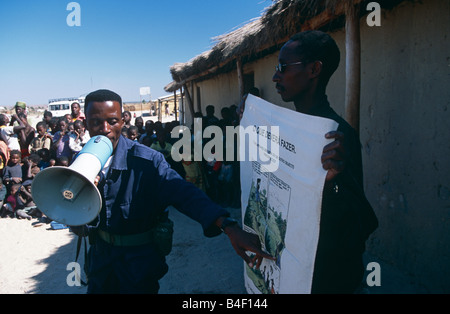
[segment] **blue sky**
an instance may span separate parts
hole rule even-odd
[[[139,87],[148,86],[152,89],[152,100],[168,94],[162,88],[172,81],[169,68],[176,62],[185,62],[210,48],[212,44],[212,37],[226,33],[255,17],[259,17],[266,7],[272,4],[270,0],[77,0],[81,10],[81,27],[68,27],[66,20],[71,11],[67,11],[68,0],[1,0],[0,5],[0,106],[12,107],[18,99],[30,105],[46,105],[49,99],[79,96],[100,88],[107,88],[115,91],[121,95],[124,101],[140,100]]]

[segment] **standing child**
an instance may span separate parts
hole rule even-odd
[[[60,131],[57,132],[53,137],[53,144],[51,149],[55,152],[55,156],[57,160],[58,159],[63,156],[68,158],[70,163],[70,161],[72,156],[72,150],[70,149],[69,142],[69,138],[68,123],[67,119],[64,117],[60,119],[59,123]]]
[[[163,154],[166,160],[168,160],[171,155],[172,146],[170,143],[166,142],[166,134],[164,130],[162,128],[157,134],[157,141],[152,144],[151,148]]]
[[[84,123],[82,120],[77,120],[73,123],[74,129],[69,135],[69,146],[74,156],[80,152],[84,146],[90,139],[89,132],[85,130]]]
[[[19,135],[20,131],[26,128],[25,124],[18,117],[16,114],[11,115],[13,120],[18,122],[20,125],[12,126],[8,124],[10,124],[10,120],[8,116],[4,114],[0,114],[0,130],[2,138],[7,144],[10,150],[20,150],[21,148],[19,142]]]
[[[19,150],[12,150],[10,153],[10,158],[6,167],[4,168],[3,177],[4,184],[6,185],[8,192],[11,188],[13,184],[20,184],[22,181],[23,173],[22,175],[21,158],[21,154]]]
[[[28,123],[27,116],[24,112],[18,113],[18,117],[26,127],[19,132],[19,142],[22,155],[22,158],[29,156],[29,146],[32,140],[34,139],[36,130]]]
[[[138,134],[139,134],[138,138],[143,134],[145,133],[144,125],[144,121],[142,117],[141,116],[136,118],[135,119],[134,125],[138,128]]]
[[[206,176],[208,183],[207,194],[213,201],[218,203],[220,201],[219,196],[219,182],[218,178],[220,171],[222,167],[222,162],[217,160],[215,158],[211,159],[207,159],[206,162]]]
[[[185,173],[185,180],[193,184],[204,192],[206,193],[207,192],[206,187],[204,181],[204,175],[200,162],[194,160],[194,158],[193,153],[191,153],[191,159],[185,158],[182,159],[182,165],[184,169]]]
[[[223,207],[230,207],[233,203],[233,189],[232,182],[233,168],[232,161],[225,160],[222,165],[218,178],[219,184],[218,183],[219,191],[219,196],[220,202]]]
[[[52,138],[47,132],[47,128],[48,128],[45,122],[41,121],[36,124],[37,135],[32,139],[28,148],[29,153],[32,154],[43,148],[50,150],[52,142]]]
[[[131,125],[127,130],[127,135],[128,139],[129,139],[136,142],[138,141],[139,133],[138,127]]]
[[[59,126],[58,121],[59,123],[59,118],[55,117],[52,117],[48,123],[48,127],[47,132],[51,136],[53,137],[59,130]]]
[[[124,123],[123,127],[128,128],[131,126],[131,122],[132,116],[130,112],[128,111],[124,111],[122,114],[122,118],[124,122]]]

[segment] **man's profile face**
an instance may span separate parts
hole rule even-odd
[[[277,70],[272,79],[276,84],[277,91],[285,102],[289,102],[294,101],[306,91],[307,91],[310,86],[310,82],[307,71],[308,67],[308,64],[297,64],[284,67],[283,73]],[[285,65],[294,63],[303,62],[299,54],[295,49],[298,44],[297,42],[289,41],[284,45],[280,51],[279,58],[278,60],[280,64]]]
[[[125,122],[127,123],[131,121],[131,115],[127,112],[123,114],[124,123]]]
[[[87,128],[91,136],[91,137],[101,135],[108,137],[111,141],[114,149],[115,149],[121,135],[121,131],[124,123],[122,117],[121,107],[119,102],[115,101],[106,101],[104,102],[91,102],[87,104],[86,118]]]

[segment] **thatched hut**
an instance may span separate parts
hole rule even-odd
[[[280,0],[274,2],[261,16],[226,34],[215,37],[212,48],[187,62],[174,64],[170,70],[177,89],[182,87],[185,97],[185,123],[190,126],[193,113],[204,109],[209,104],[215,105],[217,109],[239,103],[242,94],[256,86],[260,91],[261,97],[277,105],[292,108],[292,104],[282,102],[271,81],[277,61],[279,48],[296,32],[309,29],[320,29],[328,32],[336,41],[342,53],[341,64],[329,83],[327,93],[333,107],[360,131],[363,154],[366,194],[374,207],[380,222],[380,227],[368,241],[368,252],[411,275],[431,292],[450,292],[450,286],[450,184],[450,168],[447,163],[450,152],[448,122],[450,118],[450,76],[448,72],[450,56],[450,2],[438,0],[420,1],[376,1],[381,7],[381,26],[369,26],[367,18],[372,12],[367,9],[369,1],[332,1]]]

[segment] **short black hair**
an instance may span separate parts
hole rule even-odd
[[[16,149],[10,151],[10,156],[13,155],[19,155],[21,159],[22,154],[21,156],[21,151]]]
[[[41,161],[41,157],[38,154],[34,153],[32,155],[31,153],[28,157],[28,160],[30,160],[35,163],[37,164]]]
[[[291,37],[289,41],[297,42],[298,44],[296,50],[303,60],[305,62],[322,61],[322,71],[320,79],[320,83],[324,88],[328,84],[329,80],[339,66],[340,60],[340,51],[334,39],[328,34],[324,32],[316,30],[312,30],[295,34],[295,35]]]
[[[47,123],[43,121],[39,121],[36,125],[36,129],[40,127],[43,127],[45,129],[49,128],[48,127]]]
[[[127,129],[127,134],[129,134],[133,131],[135,131],[139,133],[138,127],[137,127],[133,125],[132,125],[128,128]]]
[[[84,110],[86,114],[88,106],[92,102],[98,102],[115,101],[119,102],[121,110],[122,108],[122,98],[116,93],[112,91],[104,89],[102,89],[93,92],[87,95],[85,99],[85,103]]]
[[[75,125],[73,126],[78,125],[84,126],[84,122],[81,120],[76,120],[72,123]]]

